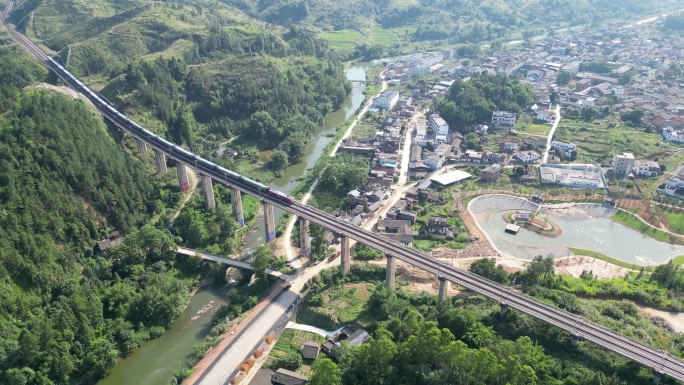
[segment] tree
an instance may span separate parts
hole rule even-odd
[[[664,164],[660,164],[659,166],[660,170],[660,172],[665,172],[667,168],[668,167]]]
[[[515,169],[515,174],[519,177],[521,177],[525,175],[526,173],[525,167],[519,166]]]
[[[548,281],[555,273],[554,270],[554,260],[552,256],[548,256],[545,258],[538,254],[527,267],[527,269],[521,275],[521,283],[528,285],[534,285]]]
[[[642,119],[644,116],[644,111],[640,109],[636,109],[629,112],[623,113],[621,116],[621,120],[630,124],[635,127],[639,127],[642,123]]]
[[[556,83],[559,85],[567,85],[573,77],[572,73],[566,71],[562,71],[560,72],[559,72],[556,79]]]
[[[279,171],[283,169],[288,166],[288,154],[281,150],[274,150],[271,155],[271,159],[270,160],[269,165],[273,170]]]
[[[341,378],[338,366],[333,361],[328,358],[321,358],[316,360],[312,366],[314,373],[309,380],[308,385],[342,385]]]
[[[470,265],[469,271],[496,282],[504,284],[508,282],[509,278],[507,273],[500,264],[497,266],[494,258],[487,259],[483,259],[477,260]]]
[[[254,253],[253,258],[251,262],[252,269],[256,277],[266,279],[266,271],[270,265],[272,258],[272,253],[269,247],[264,244],[260,244],[256,249]]]
[[[285,369],[293,371],[297,370],[301,366],[303,361],[301,354],[297,351],[293,351],[277,358],[274,364],[274,366]]]
[[[259,144],[272,144],[279,141],[282,133],[280,130],[276,121],[267,111],[256,111],[249,119],[246,134],[253,140]]]
[[[312,257],[318,259],[325,258],[327,249],[327,241],[325,236],[327,232],[326,228],[315,223],[311,223],[309,228],[309,232],[311,239],[311,249]]]

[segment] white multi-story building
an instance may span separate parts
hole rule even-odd
[[[529,163],[534,162],[540,159],[540,155],[538,152],[529,150],[531,151],[523,151],[515,153],[514,156],[522,162],[525,163]]]
[[[684,143],[684,130],[678,130],[671,127],[666,127],[662,129],[662,135],[666,141],[671,142],[673,142]]]
[[[434,131],[436,135],[447,135],[449,130],[449,126],[443,118],[438,114],[432,114],[430,117],[430,128]]]
[[[411,71],[411,75],[414,77],[419,77],[427,75],[430,73],[430,64],[426,62],[422,62],[412,67]]]
[[[613,173],[622,175],[630,173],[634,167],[636,159],[632,153],[624,153],[615,155],[614,155],[612,164],[613,168]]]
[[[492,115],[492,125],[495,127],[508,127],[512,128],[515,127],[516,117],[516,113],[509,112],[503,111],[494,111]]]
[[[372,106],[376,108],[385,109],[392,109],[396,105],[400,95],[398,91],[386,91],[381,94],[373,100]]]
[[[648,160],[636,160],[634,166],[637,175],[650,177],[653,176],[657,176],[660,172],[660,166],[657,162]]]
[[[577,150],[576,149],[576,145],[574,143],[570,143],[554,140],[551,143],[551,148],[554,149],[558,148],[562,149],[566,156],[571,156],[572,152]]]

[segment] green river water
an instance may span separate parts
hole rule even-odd
[[[195,320],[190,320],[202,307],[214,301],[212,310],[228,302],[224,286],[211,285],[205,287],[193,296],[187,308],[171,328],[158,338],[147,342],[117,363],[106,378],[98,382],[97,385],[167,385],[174,371],[184,366],[188,356],[192,351],[192,346],[204,340],[211,328],[212,311],[207,312]],[[307,169],[313,166],[322,155],[323,149],[333,139],[325,135],[333,132],[338,124],[342,123],[354,113],[364,100],[363,85],[354,85],[352,92],[340,109],[328,115],[326,123],[317,130],[315,139],[310,142],[306,149],[306,156],[302,162],[288,167],[281,178],[277,179],[271,184],[280,190],[289,193],[298,183],[296,179],[305,174]],[[365,71],[368,67],[369,63],[354,63],[347,68],[347,79],[365,80]],[[249,250],[263,241],[263,221],[259,219],[257,229],[247,234],[246,245]],[[277,223],[282,212],[278,209],[275,213]]]

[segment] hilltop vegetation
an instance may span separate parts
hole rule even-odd
[[[435,105],[437,109],[450,126],[462,130],[474,124],[484,124],[491,121],[493,111],[497,110],[508,111],[518,113],[522,112],[532,100],[534,96],[531,86],[503,74],[490,74],[486,73],[473,76],[469,81],[456,80],[443,99],[436,101]]]
[[[622,385],[646,383],[651,375],[650,371],[591,343],[581,342],[575,348],[570,345],[570,335],[513,309],[501,317],[498,304],[479,295],[458,295],[438,304],[435,296],[423,292],[417,293],[400,287],[390,290],[382,283],[384,268],[378,265],[354,264],[349,275],[341,279],[335,269],[324,270],[308,284],[309,294],[296,316],[320,327],[334,328],[340,325],[331,317],[338,317],[345,325],[357,319],[374,338],[355,349],[343,342],[339,350],[342,356],[337,365],[321,355],[313,364],[314,374],[309,383],[332,385],[387,384],[485,384]],[[657,327],[653,321],[642,315],[634,304],[626,301],[583,298],[539,285],[561,279],[553,273],[553,261],[539,257],[524,272],[514,273],[525,291],[543,300],[555,302],[561,307],[653,346],[680,355],[680,334]],[[492,260],[479,260],[472,270],[505,282],[510,276]],[[348,305],[344,307],[325,308],[325,300],[331,298]],[[566,279],[581,282],[592,279],[587,272],[586,277]],[[679,382],[664,377],[663,383],[674,384]]]
[[[344,66],[323,40],[295,27],[289,29],[266,25],[225,4],[201,0],[161,3],[144,3],[116,0],[98,0],[86,3],[75,0],[55,2],[44,0],[18,1],[13,21],[29,35],[60,55],[70,71],[117,104],[119,108],[148,128],[205,156],[210,156],[220,142],[238,138],[231,146],[237,147],[240,159],[221,160],[223,165],[265,181],[290,163],[298,162],[316,126],[322,123],[326,114],[338,108],[352,89],[344,75]],[[287,162],[254,156],[253,149],[266,150],[279,149],[287,155]]]
[[[161,204],[158,182],[148,176],[144,164],[126,155],[110,135],[98,114],[83,102],[51,91],[25,91],[24,87],[46,76],[46,71],[34,61],[20,58],[4,47],[0,52],[0,75],[4,80],[0,90],[0,304],[0,383],[9,385],[72,384],[76,378],[90,384],[103,376],[120,355],[134,349],[147,339],[160,335],[175,319],[185,306],[190,287],[197,282],[200,272],[207,274],[211,268],[196,264],[192,258],[176,259],[174,240],[168,234],[149,225],[143,226]],[[109,249],[104,256],[93,257],[94,241],[108,237],[111,229],[121,230],[126,236],[122,244]]]
[[[474,43],[499,38],[524,37],[565,26],[585,24],[597,24],[608,19],[644,16],[676,5],[677,1],[663,0],[646,2],[635,0],[616,2],[609,0],[588,1],[554,0],[487,0],[483,1],[463,0],[459,1],[443,0],[434,1],[420,0],[350,0],[346,1],[314,0],[220,0],[242,10],[255,18],[286,26],[293,24],[321,31],[335,31],[337,36],[327,33],[320,35],[332,39],[338,47],[362,56],[362,46],[366,44],[383,46],[390,49],[384,52],[391,55],[410,42],[436,40],[452,43]]]

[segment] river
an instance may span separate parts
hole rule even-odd
[[[167,385],[175,370],[184,367],[193,345],[202,342],[211,329],[212,311],[193,321],[189,319],[201,308],[213,300],[213,310],[228,302],[226,294],[221,286],[213,285],[204,288],[193,296],[187,308],[171,328],[160,337],[145,343],[126,358],[120,360],[105,379],[101,380],[97,385]],[[361,105],[365,97],[363,93],[366,85],[354,84],[352,92],[340,109],[328,115],[325,123],[318,128],[312,141],[306,146],[306,154],[302,162],[287,167],[280,178],[273,181],[271,185],[284,192],[290,193],[298,184],[297,179],[305,174],[323,154],[323,150],[332,139],[328,134],[335,133],[335,127],[350,117]],[[246,246],[248,250],[264,241],[264,229],[263,218],[258,218],[256,228],[247,235]],[[347,78],[357,80],[365,79],[365,72],[370,63],[352,63],[346,71]],[[277,223],[283,211],[275,208],[274,213]]]
[[[334,138],[327,136],[334,133],[337,125],[344,122],[356,112],[363,102],[365,97],[363,93],[365,84],[353,83],[352,92],[340,109],[328,115],[325,123],[318,128],[314,135],[316,139],[308,143],[304,159],[299,163],[287,167],[283,172],[282,176],[271,182],[270,186],[289,194],[299,183],[298,178],[306,174],[307,170],[312,167],[323,154],[323,150]],[[245,254],[249,254],[253,248],[264,242],[265,234],[263,217],[261,215],[257,220],[255,229],[249,232],[245,241]],[[351,63],[346,72],[347,79],[354,80],[366,80],[366,71],[371,63]],[[283,210],[274,207],[275,224],[277,224],[283,214]]]
[[[227,304],[227,295],[223,285],[210,285],[205,287],[193,296],[188,306],[172,327],[159,338],[148,341],[125,358],[120,360],[105,379],[99,381],[96,385],[167,385],[174,371],[184,367],[188,356],[192,351],[192,345],[201,342],[211,329],[213,311],[222,305]],[[195,320],[190,320],[201,308],[213,300],[212,309]]]

